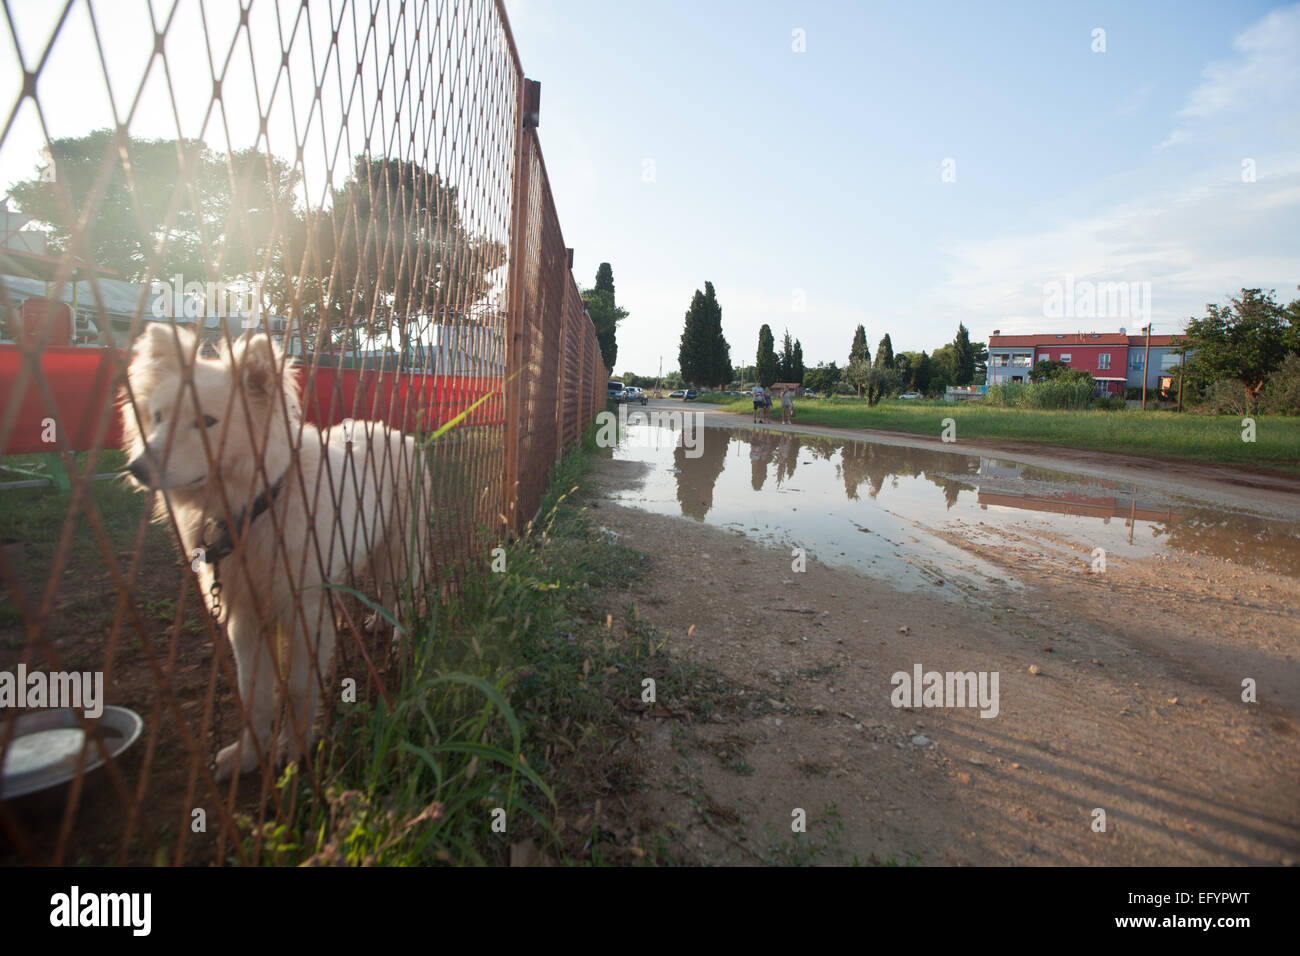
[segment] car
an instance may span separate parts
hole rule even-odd
[[[810,390],[805,390],[803,397],[807,398],[814,399],[818,397],[816,393]]]
[[[682,399],[689,401],[696,399],[699,393],[696,389],[686,389]]]
[[[918,399],[922,397],[920,393],[916,392],[908,392],[900,395],[899,398],[906,400]]]
[[[624,386],[622,382],[616,381],[610,381],[608,384],[608,399],[617,402],[623,399]]]
[[[669,394],[668,398],[684,398],[686,394],[686,390],[681,389],[673,391]]]
[[[622,400],[628,402],[638,402],[642,405],[647,405],[648,399],[642,388],[634,386],[627,386],[623,389]]]

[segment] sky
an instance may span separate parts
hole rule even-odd
[[[696,289],[714,283],[734,364],[753,363],[761,323],[801,340],[806,363],[846,360],[855,327],[864,324],[872,351],[887,332],[895,350],[933,350],[952,340],[959,321],[981,342],[991,333],[1130,330],[1170,333],[1243,287],[1275,288],[1284,303],[1300,292],[1300,2],[938,3],[589,2],[585,0],[505,0],[524,72],[542,84],[540,137],[566,243],[575,249],[575,277],[586,288],[603,260],[612,263],[619,302],[631,315],[619,327],[617,373],[674,369],[685,312]],[[222,105],[208,112],[212,76],[229,51],[203,38],[238,36],[235,4],[150,0],[159,23],[168,16],[166,77],[153,59],[150,3],[74,3],[38,82],[49,136],[79,135],[130,115],[130,132],[147,137],[202,136],[218,150],[256,140],[260,103],[270,102],[269,147],[287,159],[305,136],[305,201],[319,203],[327,193],[326,165],[366,147],[382,153],[393,118],[353,109],[342,143],[320,134],[338,126],[343,97],[330,82],[316,118],[305,121],[292,105],[309,99],[315,70],[306,36],[326,46],[331,6],[252,3],[253,46],[237,40]],[[18,58],[35,63],[64,7],[44,0],[13,0],[0,40],[0,101],[6,114],[22,86]],[[0,146],[0,191],[34,173],[43,137],[33,102],[25,100]],[[1050,309],[1057,289],[1132,283],[1130,309]],[[502,237],[509,223],[503,201],[487,197],[477,229]],[[280,37],[296,36],[281,93],[249,79],[276,75]],[[346,10],[341,60],[354,63],[353,28],[364,30],[369,4]],[[379,18],[411,17],[410,6],[382,0]],[[463,0],[473,17],[491,13],[486,0]]]
[[[619,303],[631,314],[619,327],[617,373],[675,369],[685,310],[695,289],[714,283],[734,364],[753,363],[761,323],[801,339],[806,362],[846,361],[854,329],[864,324],[872,351],[887,332],[895,350],[932,350],[953,339],[959,321],[981,342],[992,332],[1135,331],[1147,322],[1137,303],[1148,303],[1155,334],[1172,332],[1243,287],[1274,288],[1283,302],[1296,298],[1300,273],[1300,4],[1251,3],[700,3],[612,4],[567,0],[506,0],[525,73],[542,84],[540,136],[567,246],[574,247],[577,282],[589,287],[602,260],[612,263]],[[1049,314],[1047,288],[1072,283],[1137,283],[1129,314]]]

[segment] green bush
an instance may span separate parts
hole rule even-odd
[[[1260,395],[1259,411],[1267,414],[1300,415],[1300,354],[1290,353],[1280,367],[1271,374]]]
[[[1103,396],[1095,399],[1093,403],[1093,408],[1106,411],[1121,411],[1127,408],[1126,400],[1123,396],[1116,395],[1112,396]]]
[[[1093,386],[1091,380],[1071,380],[1057,378],[1029,384],[1013,383],[990,386],[984,400],[986,404],[1023,408],[1042,409],[1080,410],[1088,408],[1093,398]]]
[[[989,387],[984,397],[985,404],[1007,407],[1022,407],[1021,398],[1026,386],[1019,383],[1008,383],[1004,384],[994,385]]]
[[[1216,415],[1248,415],[1248,407],[1244,388],[1240,382],[1234,379],[1221,379],[1208,386],[1197,403],[1197,410]]]

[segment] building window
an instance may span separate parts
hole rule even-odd
[[[1006,367],[1008,364],[1008,355],[1004,353],[1000,353],[995,356],[995,367]]]
[[[1176,368],[1180,365],[1181,355],[1169,352],[1161,355],[1161,363],[1160,367],[1162,371],[1166,371],[1172,368]]]
[[[1106,370],[1110,369],[1110,353],[1100,353],[1098,357],[1098,366],[1099,370]]]
[[[1065,364],[1069,364],[1071,360],[1071,353],[1060,353],[1060,362]]]
[[[1143,368],[1145,359],[1144,357],[1144,353],[1140,351],[1135,351],[1130,357],[1130,368],[1134,370],[1140,370]]]
[[[1032,366],[1032,353],[1017,353],[1012,356],[1012,365],[1016,367],[1021,367],[1028,368]]]

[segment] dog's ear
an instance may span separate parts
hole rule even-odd
[[[251,396],[267,398],[273,396],[280,385],[281,354],[268,335],[256,335],[236,344],[232,349],[231,357],[244,391]]]
[[[135,343],[133,349],[133,361],[138,359],[155,366],[169,366],[180,367],[182,355],[187,362],[192,361],[195,351],[196,340],[194,332],[188,327],[167,322],[149,322]]]

